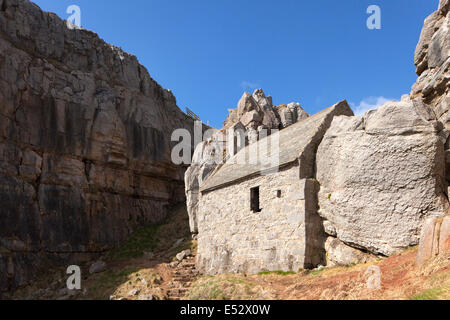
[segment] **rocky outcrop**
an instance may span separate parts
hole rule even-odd
[[[47,260],[53,263],[77,262],[120,244],[136,227],[159,222],[166,217],[167,206],[184,200],[183,169],[172,164],[170,156],[171,148],[170,133],[177,128],[193,129],[193,120],[181,112],[172,93],[158,85],[134,56],[104,42],[93,32],[81,29],[71,30],[55,14],[42,12],[37,6],[27,0],[0,0],[0,203],[0,291],[23,285],[37,273]]]
[[[450,129],[450,88],[449,84],[450,76],[450,0],[440,0],[439,9],[428,17],[425,21],[423,29],[416,50],[414,60],[419,77],[412,89],[411,95],[412,99],[419,98],[425,103],[431,106],[435,112],[438,119],[445,125],[447,129]]]
[[[348,246],[335,237],[328,237],[325,243],[326,258],[328,267],[341,266],[347,266],[357,264],[361,264],[369,262],[374,260],[376,258],[374,256]]]
[[[281,105],[276,107],[277,111],[280,116],[282,127],[285,128],[295,123],[303,120],[309,117],[309,114],[303,109],[301,107],[299,103],[291,103],[288,105]]]
[[[450,0],[440,0],[439,9],[428,17],[425,21],[418,45],[416,49],[414,60],[417,70],[418,77],[417,81],[413,86],[410,94],[412,99],[418,98],[424,103],[430,106],[434,111],[438,120],[441,121],[448,130],[450,129],[450,30]],[[447,170],[450,175],[450,152],[448,157]],[[450,144],[448,141],[445,148],[450,150]],[[447,178],[450,182],[450,177]]]
[[[262,89],[257,89],[252,95],[246,91],[239,101],[237,109],[230,109],[228,117],[224,124],[224,129],[227,129],[238,123],[242,123],[247,130],[258,130],[258,128],[270,129],[283,129],[299,121],[309,117],[308,113],[303,109],[301,107],[299,103],[292,103],[288,105],[273,106],[272,97],[266,97],[266,96]]]
[[[216,144],[219,143],[212,138],[199,144],[198,144],[195,150],[191,166],[186,170],[185,177],[185,189],[187,201],[187,212],[188,210],[190,229],[192,234],[197,234],[198,230],[197,217],[200,187],[203,183],[216,168],[218,164],[215,160],[214,153],[216,149]]]
[[[419,42],[416,49],[414,61],[417,68],[418,79],[412,88],[411,97],[419,99],[433,108],[437,119],[444,125],[447,130],[450,130],[450,33],[450,0],[440,0],[438,10],[430,15],[425,21]],[[441,227],[442,219],[434,218],[429,218],[425,224],[422,233],[417,261],[419,265],[444,250],[445,244],[448,244],[448,240],[444,238],[440,240],[438,235]],[[448,138],[445,144],[445,169],[447,186],[450,182],[450,142]],[[448,222],[444,225],[444,230],[443,234],[448,233]]]
[[[447,217],[439,218],[433,217],[426,220],[422,231],[422,235],[420,240],[420,244],[416,261],[417,266],[422,264],[429,259],[439,255],[445,252],[450,251],[450,216],[445,216]]]
[[[370,111],[362,117],[336,117],[317,151],[317,179],[321,186],[319,194],[319,213],[327,222],[326,231],[352,247],[363,249],[374,254],[391,255],[409,246],[418,244],[422,225],[427,217],[445,215],[447,205],[444,160],[444,145],[448,134],[434,116],[421,101],[411,101],[407,96],[400,102],[390,102],[375,111]]]

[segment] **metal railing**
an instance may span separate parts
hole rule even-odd
[[[201,121],[201,120],[193,111],[188,108],[186,108],[186,114],[195,120]]]

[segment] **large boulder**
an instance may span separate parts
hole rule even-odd
[[[447,135],[428,108],[419,101],[412,101],[406,97],[400,102],[389,102],[375,111],[369,111],[362,117],[336,117],[317,150],[317,179],[321,186],[319,194],[319,213],[326,222],[326,230],[346,244],[376,254],[389,256],[409,246],[418,244],[422,225],[427,217],[440,216],[446,213],[447,199],[445,193],[446,185],[444,179],[444,145]]]

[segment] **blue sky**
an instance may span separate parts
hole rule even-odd
[[[409,92],[416,79],[413,57],[424,19],[438,8],[438,0],[269,0],[132,0],[128,1],[108,0],[34,0],[43,10],[54,12],[65,19],[69,16],[66,12],[67,6],[75,4],[81,8],[83,27],[97,32],[101,38],[137,56],[139,60],[149,71],[151,76],[164,87],[173,91],[181,108],[189,107],[205,122],[209,121],[212,126],[220,128],[230,108],[235,108],[239,99],[245,90],[253,92],[254,88],[263,88],[267,95],[272,95],[275,104],[299,102],[311,115],[346,98],[356,109],[378,104],[388,99],[400,99],[401,95]],[[369,30],[366,26],[368,5],[376,4],[381,8],[382,30]]]

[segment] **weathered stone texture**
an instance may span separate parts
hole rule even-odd
[[[35,4],[25,0],[0,1],[0,198],[0,244],[0,291],[22,285],[38,271],[44,258],[60,262],[70,261],[73,256],[104,251],[120,243],[138,226],[159,222],[166,217],[167,205],[184,200],[183,180],[184,170],[172,164],[170,157],[171,146],[170,133],[177,128],[193,129],[193,121],[180,111],[172,94],[158,85],[134,56],[104,42],[94,33],[83,29],[71,30],[54,14],[42,12]]]
[[[285,128],[299,121],[301,121],[309,117],[309,114],[302,108],[301,107],[299,103],[291,103],[288,105],[281,105],[276,107],[278,112],[280,116],[280,118],[283,128]]]
[[[200,187],[203,183],[210,175],[214,171],[218,165],[215,161],[213,155],[217,141],[212,138],[199,143],[195,149],[191,166],[186,170],[185,177],[185,189],[187,201],[187,210],[189,217],[190,230],[192,234],[197,234],[198,230],[197,215],[200,190]],[[226,161],[225,160],[222,156],[222,161]],[[220,147],[224,149],[224,146]]]
[[[238,103],[237,109],[231,109],[228,117],[224,124],[224,129],[228,128],[237,123],[241,122],[247,130],[251,128],[256,129],[262,125],[269,129],[278,129],[280,124],[279,119],[273,108],[271,97],[267,98],[262,90],[260,89],[255,91],[253,95],[247,92],[245,92]]]
[[[445,217],[441,218],[432,217],[427,219],[423,227],[420,242],[416,263],[417,265],[421,265],[426,261],[438,255],[450,250],[450,215]]]
[[[227,119],[224,123],[224,130],[239,122],[241,122],[247,130],[256,130],[259,126],[269,130],[274,129],[280,129],[285,128],[310,116],[298,103],[291,103],[288,105],[273,106],[272,97],[266,97],[266,96],[262,89],[258,89],[252,94],[245,92],[238,103],[237,109],[230,109]]]
[[[448,0],[441,0],[437,11],[433,13],[425,20],[419,42],[416,49],[414,60],[419,77],[412,89],[411,98],[419,98],[425,103],[432,107],[435,112],[438,119],[445,125],[447,129],[450,129],[450,86],[449,84],[450,76],[450,6]]]
[[[325,243],[326,258],[327,262],[327,266],[331,267],[336,266],[347,266],[349,265],[366,263],[375,259],[375,256],[363,252],[359,250],[346,245],[338,239],[333,237],[328,237]]]
[[[314,194],[311,190],[316,188],[315,182],[311,180],[299,181],[298,166],[295,165],[276,173],[247,180],[241,183],[204,194],[200,197],[198,216],[199,233],[198,238],[198,255],[197,262],[199,269],[208,274],[248,272],[253,273],[271,270],[297,271],[298,269],[320,264],[323,260],[323,248],[319,247],[323,243],[308,229],[318,228],[320,224],[313,220],[318,218]],[[261,212],[252,212],[250,205],[250,188],[260,186],[260,202]],[[305,257],[307,251],[315,254],[309,257]],[[277,191],[282,191],[279,199]],[[320,228],[316,233],[321,234]]]
[[[436,121],[429,121],[424,115],[421,103],[416,103],[405,98],[404,101],[387,103],[376,111],[370,111],[362,117],[336,117],[318,149],[317,156],[317,179],[321,186],[319,194],[319,214],[333,226],[328,228],[341,241],[354,247],[363,249],[376,254],[390,255],[419,242],[420,231],[425,219],[431,216],[443,216],[446,211],[447,199],[445,195],[446,184],[444,178],[444,144],[447,134],[441,132],[442,126]]]
[[[441,253],[446,251],[450,251],[450,217],[448,216],[443,219],[443,221],[441,225],[439,236],[439,252]]]

